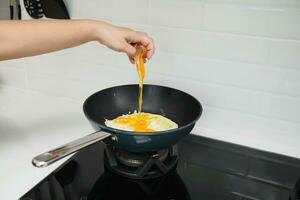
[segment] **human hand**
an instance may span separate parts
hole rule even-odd
[[[152,38],[147,35],[147,33],[136,31],[133,30],[128,28],[115,26],[112,25],[104,22],[101,22],[97,21],[96,23],[98,24],[95,33],[96,40],[97,40],[102,44],[118,52],[123,52],[127,54],[132,64],[133,62],[134,64],[134,56],[136,52],[136,50],[134,46],[135,44],[139,44],[143,45],[146,49],[145,57],[146,59],[150,59],[154,53],[155,52],[155,48],[154,43]]]

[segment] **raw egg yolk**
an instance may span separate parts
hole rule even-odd
[[[113,120],[116,123],[132,127],[133,131],[138,132],[154,132],[155,130],[147,128],[151,122],[151,115],[150,115],[146,113],[136,113],[138,114],[130,115],[124,115],[117,118]]]

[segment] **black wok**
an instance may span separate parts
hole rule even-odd
[[[85,115],[93,127],[97,132],[84,137],[65,145],[38,156],[33,159],[33,164],[38,167],[46,166],[55,161],[67,155],[96,142],[108,138],[105,142],[126,150],[134,152],[152,151],[167,148],[177,143],[181,138],[190,133],[202,112],[202,107],[198,100],[186,93],[179,90],[167,87],[154,85],[144,85],[143,100],[142,111],[161,115],[165,116],[178,124],[178,128],[166,131],[143,133],[134,132],[119,130],[105,126],[105,119],[112,119],[129,112],[134,112],[138,107],[138,85],[123,85],[102,90],[88,97],[84,103],[83,108]]]

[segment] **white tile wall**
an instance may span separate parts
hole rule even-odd
[[[188,0],[184,1],[180,0],[163,0],[165,1],[157,0],[149,0],[149,23],[154,25],[158,25],[171,27],[175,27],[195,29],[201,29],[202,25],[203,5],[201,1],[194,1]],[[174,17],[179,16],[181,17]]]
[[[270,66],[272,65],[265,65],[249,64],[238,62],[233,62],[221,60],[202,58],[198,58],[190,56],[175,56],[174,54],[166,53],[158,53],[148,65],[148,71],[155,73],[159,73],[176,77],[182,77],[202,82],[219,84],[236,87],[242,87],[246,89],[264,92],[270,92],[299,97],[300,95],[300,79],[298,70],[290,69],[286,69]],[[196,70],[203,73],[190,73],[196,68]]]
[[[0,20],[3,19],[9,19],[10,17],[10,12],[8,8],[4,8],[0,6]]]
[[[13,60],[5,61],[0,62],[0,83],[16,87],[27,88],[28,84],[27,79],[27,72],[26,65],[27,59],[21,59],[17,60]]]
[[[170,27],[137,25],[124,24],[141,30],[145,30],[150,33],[157,43],[158,49],[162,51],[176,53],[182,55],[188,55],[196,57],[206,57],[210,58],[244,62],[249,63],[255,63],[263,65],[268,65],[281,66],[289,68],[295,68],[299,69],[300,55],[300,40],[279,39],[275,38],[259,37],[234,34],[223,32],[219,32],[199,31],[187,29],[171,28]]]
[[[275,119],[279,119],[293,122],[300,123],[300,119],[299,115],[300,109],[300,99],[298,98],[282,96],[265,94],[263,97],[262,106],[261,104],[262,110],[262,112],[265,116],[270,117]]]
[[[0,70],[0,82],[3,84],[5,84],[17,87],[26,87],[27,85],[27,81],[26,70],[25,68],[21,66],[17,69],[11,66],[3,67],[1,65]]]
[[[299,115],[300,111],[300,4],[298,0],[114,0],[110,1],[100,0],[83,1],[79,0],[68,0],[68,4],[72,18],[86,18],[103,19],[113,23],[148,32],[156,40],[157,53],[147,65],[146,83],[161,84],[179,88],[196,96],[204,104],[204,113],[196,128],[195,133],[239,143],[261,147],[263,138],[268,138],[274,144],[278,141],[284,141],[285,145],[298,145],[300,125]],[[93,92],[110,86],[137,82],[137,75],[134,66],[129,63],[125,55],[115,53],[95,43],[90,43],[79,47],[36,57],[0,62],[0,83],[12,86],[30,89],[71,98],[82,101]],[[262,136],[256,139],[250,136],[255,132]],[[227,137],[225,133],[236,133]]]
[[[72,17],[84,18],[107,19],[111,19],[129,22],[138,23],[147,23],[148,18],[148,14],[147,9],[140,9],[148,7],[148,0],[125,0],[127,1],[114,0],[106,1],[108,0],[87,1],[83,6],[81,0],[72,0],[70,7],[71,12],[70,13]]]
[[[222,4],[207,4],[204,8],[204,29],[212,31],[230,32],[232,33],[252,35],[258,35],[270,37],[276,37],[294,39],[300,39],[300,25],[299,21],[300,13],[300,6],[298,9],[272,8],[250,7],[242,5]]]

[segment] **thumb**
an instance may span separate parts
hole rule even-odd
[[[131,57],[135,55],[136,51],[136,48],[129,44],[130,43],[125,43],[124,48],[124,53],[125,53],[129,56]]]

